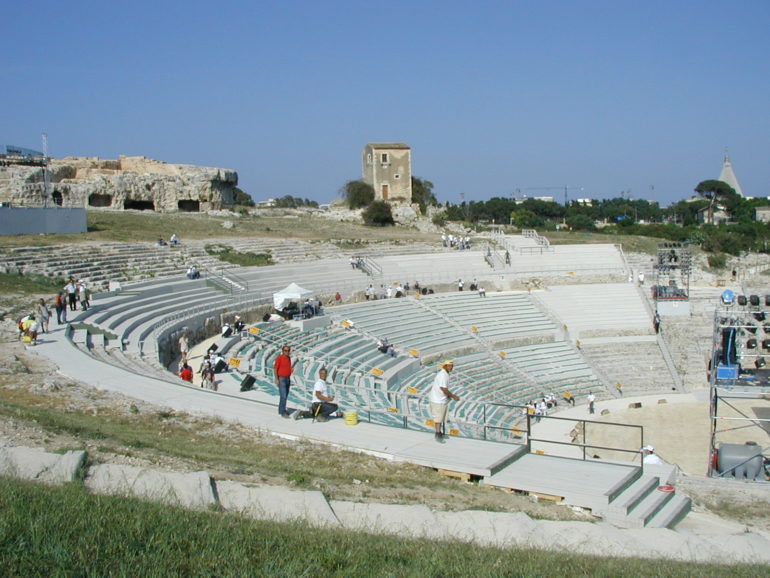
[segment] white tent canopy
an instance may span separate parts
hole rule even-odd
[[[274,293],[273,300],[275,309],[279,310],[284,308],[289,303],[293,301],[296,302],[312,297],[313,295],[312,291],[303,288],[295,283],[293,282],[281,291]]]

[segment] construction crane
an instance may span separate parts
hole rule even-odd
[[[562,186],[553,186],[531,187],[526,187],[516,188],[514,192],[519,193],[529,191],[564,191],[564,205],[567,206],[568,202],[568,192],[572,190],[578,190],[582,191],[584,187],[575,185],[566,185]]]

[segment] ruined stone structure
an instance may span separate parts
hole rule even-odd
[[[233,206],[235,187],[238,181],[236,172],[229,169],[167,163],[143,157],[121,156],[117,160],[88,157],[72,157],[51,160],[48,170],[48,184],[46,188],[46,169],[41,167],[14,165],[0,167],[0,201],[19,206],[59,205],[66,207],[107,207],[117,209],[136,209],[162,211],[184,211],[193,212],[224,209]]]

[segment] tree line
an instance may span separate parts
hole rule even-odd
[[[747,199],[739,195],[726,183],[716,180],[701,181],[694,189],[696,196],[687,200],[682,200],[667,207],[660,207],[657,203],[623,196],[587,202],[574,200],[565,206],[556,202],[530,198],[524,200],[500,197],[493,197],[484,201],[439,204],[433,191],[433,183],[413,176],[412,181],[412,202],[417,203],[424,215],[430,205],[439,209],[433,221],[440,225],[447,221],[462,222],[469,224],[501,224],[547,232],[566,227],[568,230],[638,235],[696,244],[709,252],[736,255],[746,251],[767,252],[770,235],[770,224],[755,220],[756,207],[769,205],[768,199]],[[389,203],[375,200],[374,188],[360,180],[347,182],[340,191],[351,209],[365,208],[363,215],[365,222],[376,225],[393,224]]]

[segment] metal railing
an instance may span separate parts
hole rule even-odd
[[[370,273],[369,273],[371,277],[382,277],[383,273],[382,267],[371,258],[367,256],[368,257],[364,257],[364,262]]]
[[[581,449],[582,460],[589,459],[585,452],[589,449],[602,450],[632,454],[634,458],[630,461],[634,462],[638,458],[641,466],[641,449],[644,445],[644,426],[629,424],[624,424],[612,422],[602,422],[590,420],[543,415],[544,416],[535,416],[528,413],[526,430],[528,433],[527,444],[530,451],[532,450],[532,442],[568,446],[573,448],[577,447]],[[638,441],[634,441],[632,449],[587,443],[586,437],[587,433],[587,424],[593,424],[601,428],[616,427],[638,430]],[[576,430],[582,435],[582,442],[572,441],[568,442],[542,438],[532,437],[532,419],[539,420],[555,420],[572,422],[577,424]]]

